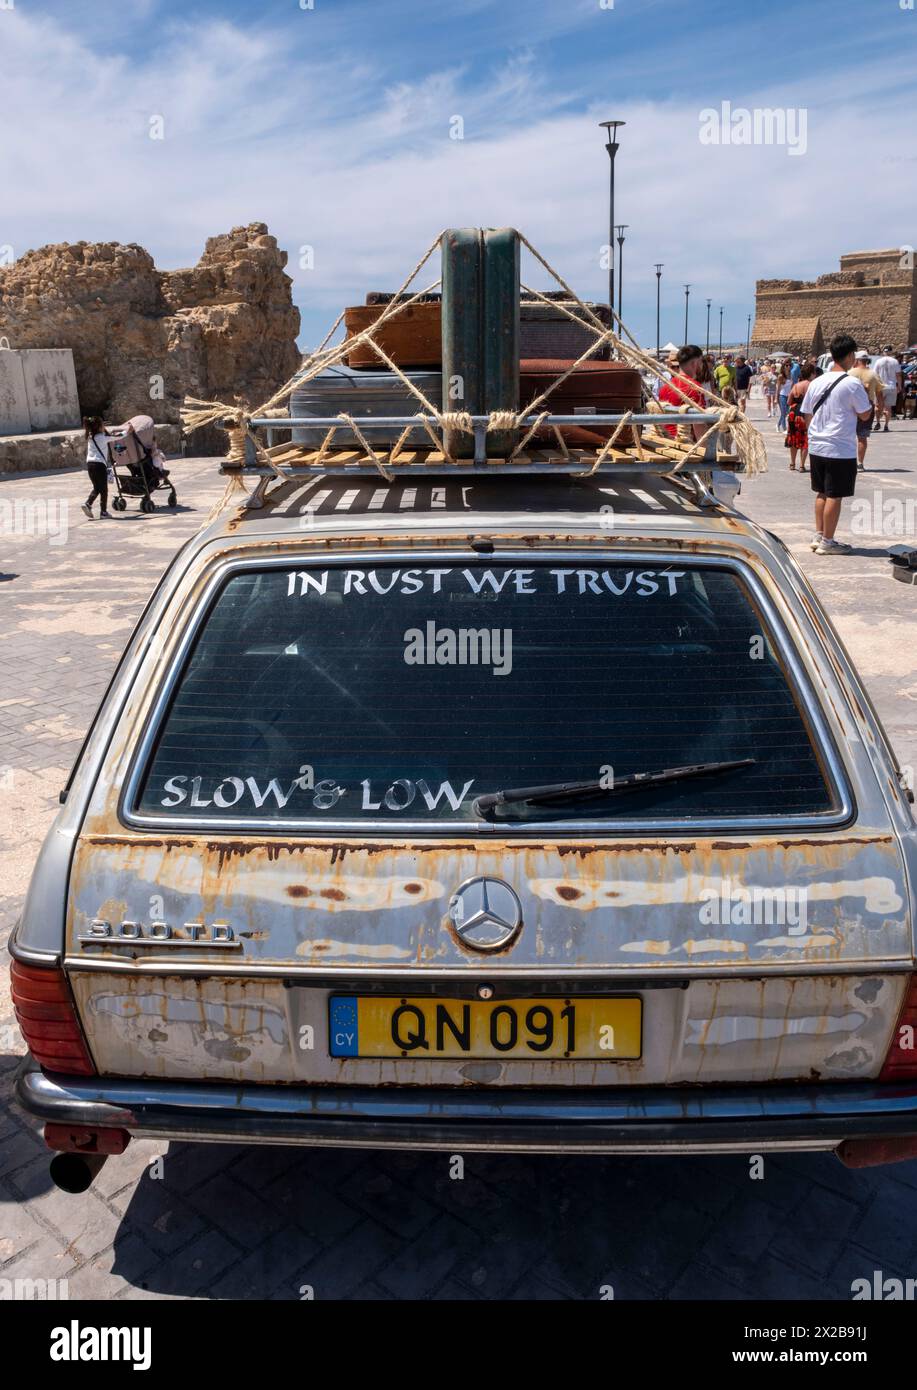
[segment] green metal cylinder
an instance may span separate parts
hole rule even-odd
[[[444,409],[485,415],[498,410],[518,410],[519,398],[520,247],[518,233],[512,228],[490,229],[447,229],[442,238],[442,285],[443,391]],[[473,456],[474,438],[465,431],[448,431],[447,448],[456,458]],[[516,431],[500,431],[488,435],[488,455],[497,456],[510,453],[516,438]]]

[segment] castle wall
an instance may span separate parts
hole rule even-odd
[[[823,337],[826,343],[838,332],[848,332],[865,348],[878,349],[888,342],[897,350],[917,341],[917,272],[902,266],[902,254],[898,249],[876,252],[854,252],[841,257],[839,271],[827,273],[812,281],[772,279],[758,281],[756,295],[756,325],[778,320],[819,319]]]

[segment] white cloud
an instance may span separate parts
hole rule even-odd
[[[290,52],[284,31],[189,20],[168,26],[138,61],[122,54],[102,59],[85,38],[18,8],[0,15],[5,111],[0,152],[0,184],[5,190],[0,239],[17,253],[52,240],[139,240],[164,266],[192,263],[207,236],[251,220],[265,220],[290,253],[297,297],[310,314],[310,331],[371,288],[394,288],[429,241],[445,225],[518,225],[582,293],[600,295],[606,282],[598,258],[606,230],[607,164],[597,123],[607,111],[606,83],[586,82],[581,92],[556,82],[549,66],[523,49],[483,70],[464,66],[460,54],[393,84],[351,31],[335,45]],[[731,333],[744,333],[744,307],[753,308],[754,277],[829,271],[842,251],[917,240],[913,219],[914,146],[905,120],[875,121],[882,94],[913,81],[905,57],[887,56],[880,69],[866,64],[816,82],[794,76],[781,91],[732,90],[724,72],[698,101],[628,102],[618,169],[618,218],[630,224],[625,245],[625,317],[648,335],[654,329],[655,261],[665,262],[663,336],[680,336],[684,280],[693,283],[692,333],[701,334],[706,296],[731,304]],[[797,159],[778,148],[703,146],[698,140],[699,111],[727,99],[746,106],[804,105],[808,112],[808,152]],[[315,270],[299,271],[296,261],[301,244],[315,247]],[[165,140],[149,140],[149,118],[163,116]],[[449,139],[450,117],[464,119],[465,140]],[[546,278],[526,267],[536,285]]]

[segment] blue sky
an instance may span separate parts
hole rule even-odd
[[[655,338],[655,261],[664,262],[662,338],[683,336],[685,282],[692,283],[691,337],[704,338],[705,297],[725,306],[726,338],[743,336],[757,276],[809,275],[833,269],[842,251],[917,243],[914,126],[917,13],[900,0],[770,0],[766,4],[705,0],[477,0],[440,4],[411,0],[315,0],[311,11],[295,0],[177,3],[173,0],[14,0],[13,10],[0,9],[0,59],[7,116],[0,142],[0,187],[9,192],[0,211],[0,242],[16,254],[54,240],[138,240],[164,267],[194,263],[207,236],[251,220],[265,221],[288,252],[305,344],[316,341],[344,303],[361,302],[367,289],[393,288],[443,225],[518,225],[583,294],[602,294],[601,246],[607,238],[607,162],[597,121],[612,115],[626,120],[618,162],[617,217],[626,224],[624,319],[646,343]],[[806,112],[806,153],[794,157],[785,146],[704,146],[698,136],[700,113],[723,103]],[[150,140],[150,120],[161,116],[165,138]],[[545,276],[528,267],[528,282],[544,286]],[[460,115],[464,139],[449,138]]]

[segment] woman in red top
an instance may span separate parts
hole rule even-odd
[[[663,384],[659,391],[659,401],[664,404],[682,407],[688,405],[700,410],[706,409],[705,391],[700,383],[704,368],[703,354],[699,346],[688,344],[679,349],[677,355],[679,370],[670,381]],[[695,442],[703,436],[708,427],[703,425],[692,425],[691,430]],[[666,425],[665,429],[671,438],[677,438],[677,427]]]
[[[796,471],[797,452],[800,456],[799,471],[805,473],[808,448],[807,426],[801,411],[801,405],[810,381],[816,374],[816,366],[807,363],[801,369],[799,381],[793,385],[788,399],[787,432],[784,445],[790,450],[790,471]]]

